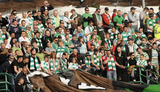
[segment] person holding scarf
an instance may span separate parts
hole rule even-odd
[[[94,14],[92,14],[94,20],[93,25],[96,29],[96,25],[97,26],[99,21],[102,21],[101,13],[100,15],[101,9],[99,8],[97,8]]]
[[[43,71],[49,74],[49,62],[48,55],[46,55],[45,54],[44,59],[45,60],[41,61],[41,67]]]
[[[117,81],[117,75],[116,70],[116,66],[123,68],[125,68],[125,66],[121,65],[119,65],[116,61],[116,59],[114,55],[112,55],[110,50],[107,50],[107,54],[104,58],[104,63],[106,64],[107,76],[108,79],[112,79],[113,77],[113,81]]]
[[[103,67],[102,56],[99,54],[97,49],[94,49],[94,52],[91,56],[91,64],[93,71],[92,73],[98,75],[100,75],[102,73],[105,68]]]
[[[28,67],[31,72],[38,71],[42,70],[41,69],[41,64],[39,59],[36,55],[36,52],[34,48],[31,52],[31,56],[29,56],[29,58]]]
[[[51,57],[50,60],[50,64],[49,62],[50,66],[50,72],[53,73],[59,73],[60,71],[60,64],[59,60],[58,60],[55,52],[52,52],[50,56]]]

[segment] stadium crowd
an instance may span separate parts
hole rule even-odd
[[[135,7],[131,7],[130,12],[122,14],[120,10],[113,9],[113,15],[109,15],[109,7],[105,7],[105,12],[101,15],[101,9],[97,8],[93,14],[90,14],[88,6],[84,8],[85,12],[83,15],[78,14],[74,8],[70,11],[73,15],[69,16],[69,11],[65,12],[63,17],[59,15],[57,10],[53,10],[53,15],[49,16],[49,11],[55,8],[47,2],[49,1],[44,1],[44,6],[41,7],[39,11],[28,11],[22,13],[22,18],[17,17],[17,11],[13,10],[10,15],[3,17],[1,12],[0,15],[0,73],[6,72],[17,78],[9,77],[9,82],[15,85],[10,88],[13,92],[23,92],[23,85],[29,84],[26,78],[26,75],[32,72],[37,71],[42,71],[50,74],[64,72],[70,70],[74,70],[80,68],[90,73],[111,79],[116,80],[128,82],[128,66],[140,66],[153,71],[159,74],[160,48],[160,10],[156,13],[153,8],[149,8],[145,7],[142,12],[138,15]],[[134,72],[132,72],[133,77],[130,79],[135,81],[137,80],[134,75]],[[24,91],[26,92],[30,92],[29,88]],[[138,21],[140,21],[140,25],[138,25]]]

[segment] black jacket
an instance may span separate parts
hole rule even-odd
[[[6,26],[8,23],[8,22],[5,18],[1,17],[3,18],[0,20],[0,28],[2,28],[2,26]]]
[[[7,61],[3,63],[0,67],[2,68],[3,72],[6,72],[6,69],[7,71],[10,65],[9,61]]]
[[[126,63],[127,59],[126,52],[122,51],[121,54],[121,56],[119,56],[119,53],[115,53],[116,62],[121,65],[126,66],[127,62]]]
[[[45,10],[45,6],[41,6],[41,8],[40,8],[42,15]],[[53,9],[55,8],[51,5],[49,5],[47,9],[48,9],[48,11]]]
[[[151,48],[148,52],[149,57],[149,61],[153,60],[152,59],[152,50]],[[156,50],[158,54],[158,60],[160,63],[160,54],[158,50]]]
[[[128,45],[125,44],[125,45],[126,54],[125,52],[126,56],[129,56],[129,50]],[[121,44],[119,44],[116,46],[115,53],[119,53],[117,51],[117,46],[120,45],[121,47]]]

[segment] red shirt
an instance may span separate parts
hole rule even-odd
[[[102,15],[103,22],[103,26],[106,28],[108,26],[110,26],[110,23],[108,18],[106,14],[104,12]],[[111,16],[108,14],[110,18],[111,22],[112,22]]]
[[[106,71],[113,71],[113,69],[109,70],[108,67],[108,63],[106,63]],[[107,56],[103,56],[103,61],[107,60]],[[111,56],[114,58],[114,62],[116,62],[116,59],[114,55]],[[111,58],[110,57],[110,59],[111,59]],[[111,61],[111,63],[112,63],[112,62]]]
[[[113,19],[116,15],[114,12],[112,15],[112,22],[113,20]]]

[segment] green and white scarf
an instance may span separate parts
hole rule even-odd
[[[67,22],[66,25],[67,23],[67,28],[69,28],[69,24]],[[69,18],[65,16],[63,17],[66,17],[69,21]]]
[[[43,61],[43,66],[44,64],[43,68],[46,70],[48,70],[48,66],[49,66],[48,62]]]
[[[65,59],[66,60],[61,59],[62,70],[63,72],[67,70],[67,60]]]
[[[93,31],[93,27],[91,27],[88,25],[89,32],[92,32]],[[90,30],[90,28],[91,28],[91,29]]]
[[[37,47],[43,47],[42,44],[42,42],[40,38],[35,38],[37,42]]]
[[[38,28],[38,31],[42,33],[44,29],[44,27],[42,23],[41,24],[37,24]]]
[[[72,63],[72,65],[73,69],[77,69],[78,68],[78,64],[76,63]]]
[[[90,58],[88,60],[87,57],[85,57],[85,64],[88,66],[90,66],[91,61]]]
[[[106,14],[110,23],[111,23],[111,20],[109,14]]]
[[[96,19],[97,21],[97,25],[99,21],[102,21],[102,19],[101,15],[97,15],[97,13],[95,13]]]
[[[125,46],[126,45],[122,46],[122,51],[126,52],[126,50]]]
[[[93,43],[97,49],[99,46],[98,42],[95,42]]]
[[[94,53],[94,64],[98,66],[99,67],[100,67],[99,56],[99,54],[97,54],[97,57]]]
[[[110,58],[108,57],[108,55],[107,55],[107,58],[109,58],[109,61],[108,61],[108,68],[110,71],[111,69],[116,70],[116,66],[115,65],[114,59],[112,55],[110,56]],[[110,59],[111,58],[111,59]]]
[[[105,39],[105,42],[107,42],[109,48],[111,48],[111,43],[110,39]]]
[[[152,48],[152,64],[156,65],[157,63],[158,65],[158,54],[157,50],[153,50]]]
[[[55,69],[55,73],[59,73],[59,70],[57,69],[58,65],[58,61],[56,60],[54,60],[54,62],[55,66],[54,64]],[[50,69],[53,70],[53,60],[50,60]]]
[[[29,18],[28,16],[29,23],[32,27],[33,23],[34,18],[33,17]]]
[[[39,65],[37,57],[35,57],[35,60],[33,59],[33,57],[30,57],[30,70],[35,70],[35,66],[37,70],[41,70],[40,66]],[[34,62],[36,62],[34,63]],[[35,64],[35,65],[34,64]]]
[[[28,31],[27,29],[27,33],[29,41],[33,40],[32,39],[32,35],[31,31]]]

